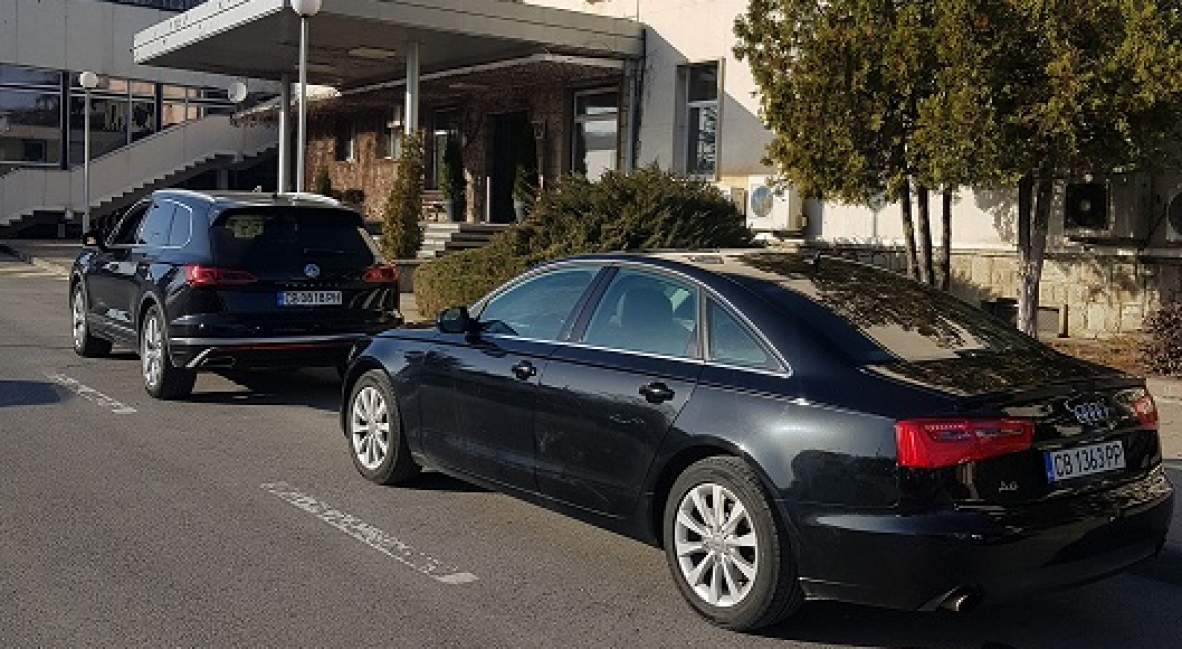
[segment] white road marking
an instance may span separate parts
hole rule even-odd
[[[357,540],[425,575],[445,584],[462,584],[477,581],[477,577],[472,573],[460,571],[458,567],[446,564],[420,551],[379,529],[349,514],[339,511],[328,504],[302,492],[285,482],[263,483],[260,488],[294,506],[311,514]]]
[[[71,378],[59,373],[48,373],[44,375],[50,380],[70,390],[84,398],[119,415],[134,413],[138,411]]]

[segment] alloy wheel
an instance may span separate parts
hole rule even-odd
[[[141,340],[141,348],[140,352],[144,379],[147,386],[158,386],[162,379],[164,358],[163,335],[159,319],[153,311],[144,322]]]
[[[71,313],[73,338],[75,349],[83,349],[86,343],[87,328],[85,299],[82,288],[78,286],[75,290],[71,304]]]
[[[359,464],[367,470],[374,471],[378,469],[388,454],[391,440],[391,425],[389,409],[384,396],[379,389],[371,385],[366,385],[356,395],[353,401],[350,420],[350,433],[353,449]]]
[[[685,581],[701,600],[713,606],[725,608],[739,604],[751,590],[759,570],[758,538],[747,509],[734,493],[722,485],[707,482],[696,485],[685,494],[679,504],[674,527],[674,540],[678,566]]]

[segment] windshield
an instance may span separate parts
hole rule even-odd
[[[251,208],[229,211],[219,216],[210,230],[214,257],[219,265],[256,271],[284,271],[307,262],[314,262],[326,270],[355,270],[373,265],[377,258],[370,237],[363,229],[360,216],[350,211],[308,208]]]
[[[738,279],[787,312],[791,309],[789,292],[804,296],[828,309],[870,341],[877,350],[867,349],[865,345],[849,345],[847,335],[841,346],[862,362],[872,363],[898,359],[911,362],[950,359],[1002,353],[1042,351],[1042,345],[1003,322],[946,293],[927,287],[896,274],[870,266],[827,257],[813,258],[788,253],[758,253],[741,256],[737,261],[747,268]],[[822,331],[835,341],[843,338],[840,332]]]

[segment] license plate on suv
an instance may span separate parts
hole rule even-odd
[[[287,291],[278,293],[277,298],[278,306],[307,306],[342,305],[342,291]]]
[[[1046,472],[1049,484],[1071,479],[1125,468],[1125,455],[1120,441],[1100,443],[1068,449],[1044,452]]]

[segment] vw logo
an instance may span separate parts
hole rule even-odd
[[[1109,407],[1101,401],[1090,401],[1073,404],[1067,404],[1068,408],[1080,424],[1088,425],[1101,423],[1108,420],[1110,413]]]
[[[315,278],[319,277],[321,271],[319,265],[312,263],[306,264],[303,270],[305,275],[309,278],[315,279]]]

